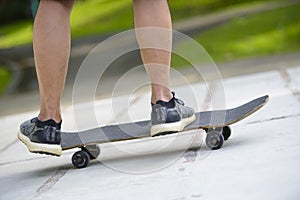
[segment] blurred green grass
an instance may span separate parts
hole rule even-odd
[[[300,2],[298,4],[258,14],[245,17],[241,17],[235,18],[224,24],[208,30],[203,33],[194,36],[194,39],[207,51],[214,61],[228,61],[245,58],[249,58],[274,54],[285,53],[300,50]],[[172,66],[177,68],[183,66],[190,65],[188,62],[176,55],[172,55]],[[199,55],[195,54],[193,49],[189,48],[184,44],[181,48],[185,48],[189,54],[194,55],[193,59],[201,63],[201,58]]]
[[[4,93],[5,90],[9,84],[11,80],[12,76],[12,75],[4,66],[0,66],[0,95]]]
[[[71,16],[71,22],[72,38],[101,34],[114,33],[128,29],[133,28],[133,15],[132,0],[117,0],[113,1],[109,0],[86,0],[84,1],[77,1],[73,9]],[[242,1],[238,0],[230,0],[226,1],[222,0],[190,0],[188,4],[185,0],[171,0],[169,3],[172,15],[173,21],[197,15],[202,15],[211,12],[230,7],[231,6],[263,1],[271,1],[269,0],[246,0]],[[17,22],[0,27],[0,48],[7,48],[21,45],[30,44],[32,41],[32,20],[27,20],[25,21]]]
[[[0,48],[6,48],[13,47],[21,45],[28,44],[32,42],[32,22],[30,21],[20,21],[22,22],[17,22],[12,24],[6,25],[0,28]]]
[[[194,37],[205,49],[215,61],[228,61],[243,58],[247,58],[293,51],[300,49],[300,23],[299,19],[300,7],[300,3],[291,6],[249,16],[236,18],[222,25],[211,29]],[[113,33],[133,28],[133,15],[132,0],[86,0],[84,1],[77,1],[71,15],[71,22],[72,38],[78,38],[86,36]],[[239,7],[248,6],[263,1],[271,1],[269,0],[246,0],[242,1],[238,0],[191,0],[187,4],[185,0],[170,0],[169,3],[172,15],[174,21],[193,16],[197,16],[231,7]],[[5,25],[0,27],[0,48],[8,48],[32,43],[32,20],[27,20]],[[13,75],[4,67],[0,65],[0,94],[3,93]],[[177,68],[189,65],[189,63],[178,56],[172,55],[172,66]],[[200,61],[202,58],[192,49],[187,48],[188,53]]]
[[[283,8],[247,17],[242,17],[236,18],[221,26],[216,27],[196,36],[195,38],[211,55],[214,60],[233,60],[241,58],[246,58],[280,53],[284,53],[300,49],[300,2],[298,4]]]
[[[89,0],[87,1],[77,1],[73,9],[71,16],[72,37],[76,38],[84,36],[100,34],[107,33],[112,33],[124,30],[133,27],[133,12],[131,0],[119,0],[115,1],[107,0]]]

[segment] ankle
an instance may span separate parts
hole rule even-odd
[[[157,101],[160,101],[169,102],[173,97],[172,93],[170,91],[168,92],[161,93],[153,95],[152,96],[151,101],[154,105]]]
[[[62,121],[61,112],[60,106],[51,106],[43,104],[41,106],[40,112],[38,116],[38,119],[41,121],[46,121],[50,119],[54,120],[56,123],[60,123]]]
[[[62,120],[62,118],[60,114],[56,115],[58,114],[46,113],[42,113],[42,112],[38,115],[38,119],[42,122],[49,120],[53,120],[57,123],[60,123]]]

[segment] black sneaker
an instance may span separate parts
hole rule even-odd
[[[57,123],[53,120],[49,120],[42,122],[41,122],[37,117],[30,120],[24,122],[20,125],[20,129],[18,133],[18,139],[24,143],[27,147],[30,152],[35,153],[39,153],[53,155],[60,156],[62,151],[61,144],[60,146],[61,139],[60,135],[61,123]]]
[[[195,116],[194,111],[192,108],[185,106],[183,101],[179,99],[175,98],[175,94],[173,91],[173,97],[169,102],[165,102],[160,100],[155,103],[157,104],[153,104],[152,107],[151,119],[152,123],[151,132],[151,136],[155,136],[164,134],[169,133],[181,131],[188,125],[195,121]]]

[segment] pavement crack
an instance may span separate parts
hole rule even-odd
[[[32,198],[35,199],[39,197],[44,193],[45,193],[51,189],[54,185],[60,181],[69,169],[70,168],[65,168],[67,169],[60,169],[54,172],[52,176],[39,187],[36,191],[36,195]]]
[[[248,124],[253,124],[265,122],[277,120],[279,120],[295,117],[299,117],[300,115],[300,114],[292,114],[294,115],[289,115],[277,117],[275,117],[267,119],[254,121],[247,123]]]

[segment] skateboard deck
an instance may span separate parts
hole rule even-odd
[[[61,132],[61,142],[62,150],[66,150],[79,147],[83,151],[77,152],[73,155],[72,161],[75,166],[80,168],[80,166],[76,166],[76,158],[80,161],[83,159],[81,153],[85,154],[84,151],[88,152],[90,158],[94,158],[98,156],[100,151],[96,144],[126,140],[148,137],[152,137],[150,135],[151,121],[149,120],[136,122],[105,126],[79,132]],[[224,139],[227,140],[231,133],[230,129],[228,126],[241,120],[247,117],[261,108],[268,102],[269,96],[267,95],[253,100],[235,108],[223,110],[218,110],[199,112],[195,113],[196,120],[185,128],[184,131],[195,129],[203,129],[207,132],[206,143],[211,149],[219,149],[223,144]],[[78,156],[74,155],[78,152]],[[89,153],[94,151],[94,154]]]

